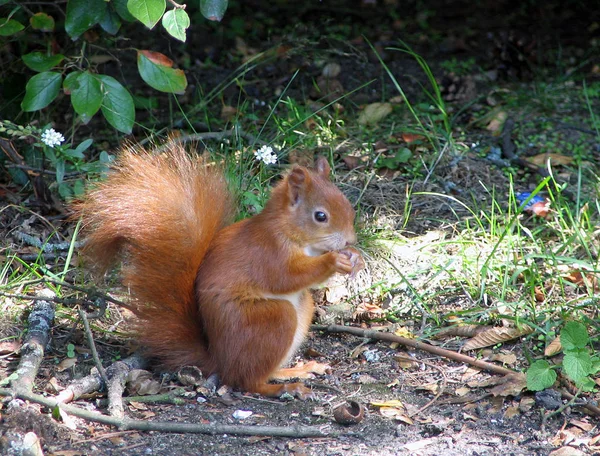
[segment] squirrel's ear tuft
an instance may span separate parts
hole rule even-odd
[[[317,158],[315,165],[315,167],[316,171],[323,177],[325,178],[329,178],[330,172],[330,166],[326,158],[321,156]]]
[[[307,182],[310,178],[306,169],[302,167],[294,167],[287,177],[288,183],[288,193],[291,203],[295,206],[301,201]]]

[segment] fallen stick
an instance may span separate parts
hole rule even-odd
[[[123,430],[154,431],[162,432],[207,434],[211,435],[222,434],[252,436],[263,436],[297,438],[320,437],[338,437],[340,433],[327,431],[325,426],[288,426],[284,427],[251,425],[224,425],[216,423],[206,424],[165,422],[136,420],[126,418],[122,419],[83,409],[70,405],[60,403],[54,398],[48,398],[28,391],[18,392],[5,388],[0,388],[0,396],[14,397],[43,405],[50,408],[58,407],[68,414],[91,421],[113,426]]]
[[[335,325],[312,325],[310,329],[337,333],[347,333],[366,338],[398,343],[410,347],[421,350],[440,356],[463,363],[465,363],[484,370],[502,375],[515,374],[513,370],[496,365],[465,355],[431,345],[420,341],[399,336],[393,334],[347,326]]]
[[[55,397],[56,401],[62,403],[68,403],[78,399],[83,395],[98,391],[104,387],[107,387],[97,370],[93,370],[88,376],[75,380]],[[135,353],[130,356],[114,363],[107,367],[106,372],[108,378],[110,379],[121,374],[124,370],[126,374],[131,370],[136,369],[145,369],[148,361],[137,353]]]
[[[11,387],[16,393],[32,392],[34,382],[45,353],[45,349],[50,339],[50,331],[52,323],[54,319],[55,307],[54,303],[51,301],[54,297],[54,293],[47,289],[40,291],[37,295],[38,299],[33,306],[33,308],[28,318],[28,331],[26,336],[20,349],[20,360],[17,369],[12,375]]]

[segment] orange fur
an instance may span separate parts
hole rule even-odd
[[[222,382],[248,391],[277,397],[285,392],[302,397],[310,393],[301,383],[268,384],[269,377],[291,356],[306,334],[313,314],[313,301],[307,289],[324,281],[336,272],[351,273],[359,267],[347,246],[356,240],[353,226],[354,212],[346,198],[328,179],[329,167],[325,160],[318,161],[316,170],[295,166],[273,190],[272,195],[261,214],[228,226],[235,209],[222,172],[189,157],[183,147],[169,142],[166,153],[158,155],[128,147],[124,149],[106,181],[93,188],[74,208],[84,218],[85,252],[101,272],[123,257],[123,279],[134,297],[134,308],[140,319],[139,331],[142,344],[167,367],[176,368],[185,365],[196,365],[207,375],[218,374]]]

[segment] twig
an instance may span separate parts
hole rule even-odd
[[[585,403],[578,403],[573,405],[582,406],[597,416],[600,416],[600,407],[597,406],[588,402],[583,402]],[[560,389],[561,396],[569,401],[571,401],[577,398],[578,397],[574,395],[563,389]]]
[[[90,327],[87,315],[83,309],[79,309],[79,315],[83,323],[87,340],[91,351],[92,357],[95,363],[97,369],[103,381],[108,385],[108,379],[104,368],[99,358],[98,354]]]
[[[551,417],[557,415],[561,413],[568,407],[574,404],[579,394],[582,390],[582,388],[579,388],[575,395],[571,395],[571,397],[568,402],[562,405],[557,409],[542,415],[541,431],[544,432],[546,424]]]
[[[255,436],[266,436],[296,438],[323,437],[339,437],[340,433],[327,431],[327,426],[288,426],[284,427],[251,425],[224,425],[216,423],[207,424],[181,423],[134,420],[126,418],[121,419],[95,412],[86,410],[70,405],[60,403],[55,399],[46,397],[26,391],[18,393],[5,388],[0,388],[0,396],[14,397],[43,405],[50,408],[60,407],[65,412],[71,415],[91,421],[113,426],[123,430],[156,431],[162,432],[208,434],[213,435],[221,434]]]
[[[67,250],[71,247],[71,242],[59,242],[57,243],[43,242],[38,238],[19,231],[15,231],[14,235],[17,239],[27,244],[35,247],[41,250],[46,253],[54,253],[58,251],[62,251]],[[82,246],[82,242],[77,242],[74,246],[78,248]]]
[[[20,350],[21,357],[17,369],[13,374],[17,378],[11,382],[12,389],[18,394],[23,393],[28,393],[32,391],[35,379],[44,355],[45,349],[50,339],[50,331],[52,323],[54,319],[55,307],[51,299],[36,301],[30,314],[28,320],[28,331]],[[45,289],[38,292],[38,298],[51,298],[55,295],[49,290]]]
[[[123,418],[125,415],[123,401],[123,395],[125,388],[127,376],[131,369],[126,364],[118,362],[112,365],[111,375],[106,383],[108,391],[108,410],[110,415],[119,418]]]
[[[141,396],[131,396],[123,398],[123,401],[127,403],[135,402],[142,403],[165,403],[177,405],[182,405],[186,402],[181,398],[187,391],[183,388],[178,388],[167,393],[151,395]]]
[[[361,337],[398,343],[410,347],[428,352],[440,356],[473,366],[484,370],[502,375],[515,374],[515,371],[480,360],[473,358],[469,356],[427,344],[414,339],[410,339],[392,334],[370,330],[364,330],[360,328],[337,325],[312,325],[310,329],[325,331],[335,333],[340,332],[353,334]]]

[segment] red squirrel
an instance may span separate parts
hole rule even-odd
[[[134,312],[139,318],[137,330],[141,344],[168,369],[188,365],[198,366],[205,376],[217,375],[222,383],[250,392],[277,397],[285,393],[304,399],[311,391],[301,383],[269,384],[268,380],[294,353],[304,339],[313,315],[314,304],[308,289],[323,282],[335,273],[352,274],[365,265],[361,256],[351,245],[357,241],[353,225],[355,213],[349,201],[329,179],[330,166],[324,158],[318,159],[314,170],[295,165],[273,189],[263,211],[252,217],[231,224],[235,211],[234,200],[221,170],[189,156],[184,147],[172,141],[161,147],[163,154],[130,146],[124,147],[105,181],[92,188],[73,208],[83,219],[85,244],[84,251],[99,271],[104,272],[119,259],[123,259],[122,279],[132,294]]]

